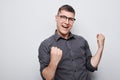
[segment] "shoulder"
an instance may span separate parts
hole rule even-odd
[[[54,41],[54,36],[53,35],[47,38],[41,42],[38,48],[38,51],[39,53],[43,51],[47,52],[45,51],[49,52],[50,50],[50,46]]]
[[[43,46],[49,46],[53,41],[54,43],[54,35],[51,36],[43,40],[40,45]]]
[[[77,35],[74,34],[75,39],[82,40],[82,41],[86,41],[86,40],[83,36]]]
[[[80,42],[79,43],[84,45],[88,44],[88,42],[84,37],[80,35],[75,35],[74,33],[74,36],[76,40],[76,42]]]

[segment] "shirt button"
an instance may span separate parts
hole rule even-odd
[[[74,59],[71,60],[74,61]]]
[[[76,71],[77,70],[73,71],[76,72]]]

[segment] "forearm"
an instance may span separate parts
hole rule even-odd
[[[51,63],[44,69],[43,69],[42,73],[43,77],[47,80],[53,80],[53,78],[54,78],[57,66],[58,65],[53,64],[55,63]]]
[[[100,62],[103,51],[103,47],[100,48],[99,47],[96,53],[91,59],[91,63],[93,67],[98,67],[99,63]]]

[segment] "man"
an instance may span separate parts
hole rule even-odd
[[[88,43],[87,42],[83,37],[76,35],[72,34],[70,31],[72,27],[75,20],[75,12],[73,8],[69,5],[64,5],[60,7],[56,16],[55,15],[56,20],[57,30],[56,28],[55,34],[50,37],[42,42],[39,48],[39,56],[38,56],[40,64],[40,69],[42,77],[45,80],[90,80],[89,76],[88,75],[88,71],[94,72],[93,71],[97,70],[97,68],[101,58],[104,46],[104,42],[105,38],[104,35],[100,34],[97,34],[98,49],[95,55],[93,57],[91,54]]]

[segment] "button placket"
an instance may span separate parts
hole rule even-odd
[[[67,46],[70,51],[69,50],[71,58],[71,63],[73,66],[73,76],[74,74],[77,70],[76,69],[76,65],[74,57],[74,52],[73,52],[71,47],[72,45],[71,46],[69,41],[65,42],[67,43]]]

